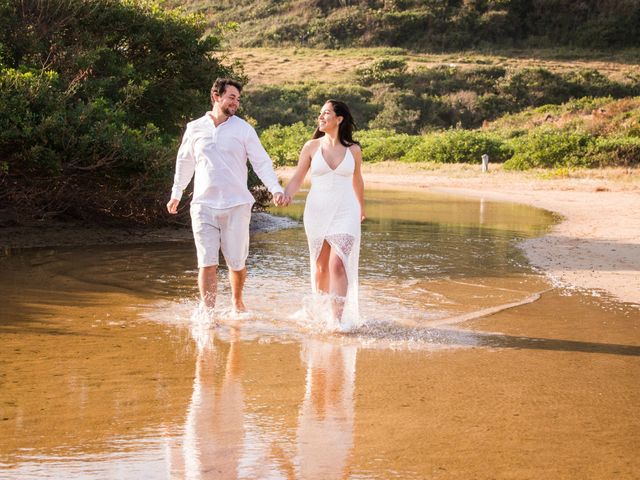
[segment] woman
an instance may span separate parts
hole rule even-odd
[[[308,171],[311,171],[311,188],[306,200],[304,215],[304,224],[309,246],[313,293],[328,294],[331,306],[331,327],[344,331],[359,323],[358,310],[358,265],[360,241],[360,222],[365,219],[364,198],[364,184],[361,172],[362,154],[359,143],[352,139],[355,124],[348,106],[343,102],[329,99],[322,108],[318,120],[318,126],[311,140],[306,143],[301,151],[297,168],[285,191],[285,199],[290,200],[299,189]]]

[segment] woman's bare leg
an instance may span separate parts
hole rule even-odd
[[[348,281],[344,264],[342,258],[331,248],[329,262],[329,275],[330,279],[329,292],[332,297],[332,308],[334,317],[339,321],[342,317],[348,287]]]
[[[316,270],[315,281],[316,291],[325,294],[329,293],[330,282],[329,261],[331,250],[331,248],[328,242],[324,241],[319,255],[316,260]]]

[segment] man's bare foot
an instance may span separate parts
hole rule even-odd
[[[238,313],[246,313],[247,309],[242,300],[238,301],[233,300],[235,301],[231,302],[233,303],[233,312],[237,314]]]

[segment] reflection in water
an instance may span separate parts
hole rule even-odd
[[[194,480],[207,478],[233,479],[238,478],[238,467],[243,448],[244,430],[244,401],[241,380],[242,369],[237,330],[232,328],[224,369],[222,384],[216,386],[217,351],[207,331],[202,328],[191,329],[198,348],[191,401],[188,408],[183,437],[180,443],[174,440],[169,463],[170,478]]]
[[[205,342],[201,337],[203,329],[191,329],[193,338],[198,348],[191,400],[187,409],[183,433],[173,437],[167,432],[167,466],[170,478],[195,480],[211,478],[222,479],[253,478],[291,478],[308,479],[341,478],[348,472],[353,446],[355,376],[357,347],[313,339],[304,340],[299,354],[306,369],[304,398],[300,399],[297,428],[292,430],[266,425],[249,412],[262,407],[245,400],[240,334],[240,328],[232,327],[229,331],[228,344],[210,333],[220,333],[221,329],[207,331]]]
[[[305,397],[300,411],[297,435],[297,465],[298,479],[332,479],[343,478],[348,473],[353,441],[354,406],[353,401],[357,347],[353,345],[341,345],[312,339],[304,342],[301,351],[303,359],[307,367]]]

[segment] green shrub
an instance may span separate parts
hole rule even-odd
[[[312,129],[306,126],[301,121],[289,126],[274,125],[268,128],[261,134],[260,139],[263,145],[271,157],[276,167],[288,165],[296,165],[298,161],[300,151],[306,141],[310,139],[313,133]]]
[[[420,141],[420,137],[411,135],[395,133],[389,130],[378,129],[358,132],[355,138],[361,143],[363,154],[363,161],[368,162],[374,162],[396,160],[400,159]]]
[[[477,102],[477,116],[483,120],[493,120],[498,118],[513,111],[516,107],[510,99],[503,96],[492,93],[488,93],[478,97]]]
[[[188,119],[198,116],[208,104],[212,78],[234,74],[229,68],[222,66],[213,54],[219,45],[219,39],[205,34],[206,25],[202,17],[162,9],[156,1],[80,0],[71,2],[22,2],[19,8],[4,8],[16,2],[0,2],[0,81],[0,154],[2,174],[0,178],[0,201],[30,218],[46,215],[65,215],[94,220],[107,217],[147,222],[167,221],[157,213],[165,203],[173,172],[173,163],[181,130]]]
[[[476,93],[472,91],[459,91],[443,97],[448,104],[448,124],[454,126],[461,128],[472,128],[480,126],[483,119],[479,113],[479,108],[478,97]]]
[[[413,10],[413,11],[402,5],[401,1],[400,6],[396,11],[386,12],[377,15],[378,21],[372,34],[379,44],[394,46],[409,46],[414,47],[417,41],[424,40],[426,36],[432,41],[440,43],[443,40],[435,28],[428,28],[437,23],[442,23],[442,16],[436,11],[427,9]]]
[[[567,82],[570,87],[572,97],[580,98],[583,97],[599,97],[610,96],[616,98],[640,94],[640,85],[632,82],[622,83],[614,81],[607,77],[597,70],[589,69],[582,69],[564,73],[562,76]]]
[[[370,90],[360,86],[347,84],[339,85],[331,85],[321,84],[310,87],[307,94],[309,102],[309,109],[305,123],[316,126],[316,120],[321,108],[326,100],[331,99],[341,100],[348,105],[356,123],[359,128],[366,128],[371,120],[376,116],[380,109],[379,105],[372,103],[372,99],[373,95]]]
[[[325,45],[332,47],[349,42],[363,35],[367,28],[365,10],[354,6],[346,6],[343,8],[335,11],[324,19],[323,26],[320,30],[322,34]]]
[[[511,143],[514,150],[514,156],[504,164],[505,169],[524,170],[532,168],[553,168],[567,166],[588,167],[593,164],[588,154],[595,141],[593,136],[585,133],[564,131],[550,128],[543,128],[534,130],[525,135],[512,139]]]
[[[542,68],[527,68],[512,72],[499,82],[497,86],[498,93],[512,98],[519,106],[540,106],[546,104],[558,104],[566,101],[572,96],[570,87],[561,75]]]
[[[348,104],[358,125],[366,126],[375,116],[380,107],[370,102],[373,93],[363,87],[354,85],[325,85],[306,84],[302,85],[263,85],[243,91],[243,109],[257,122],[256,129],[261,130],[273,125],[290,125],[297,122],[302,122],[309,126],[315,125],[317,117],[324,102],[331,98],[341,100]]]
[[[309,123],[309,117],[310,103],[308,97],[309,86],[289,86],[265,85],[243,91],[243,111],[248,112],[250,116],[256,120],[258,130],[274,125],[288,125],[298,122]]]
[[[407,64],[405,60],[399,59],[383,59],[375,61],[366,67],[356,69],[356,74],[358,81],[361,85],[371,85],[377,83],[394,83],[401,79],[406,74]]]
[[[511,156],[512,152],[508,145],[496,136],[479,131],[457,129],[424,135],[421,140],[400,160],[410,162],[428,161],[444,163],[480,163],[483,154],[488,154],[491,162],[503,162]]]
[[[601,137],[596,139],[595,144],[592,145],[589,155],[592,164],[599,167],[622,166],[627,167],[640,165],[640,137],[625,137],[615,136],[613,137]]]
[[[432,95],[445,95],[456,91],[465,90],[473,91],[480,95],[485,93],[496,92],[496,83],[506,75],[506,70],[502,67],[491,67],[461,68],[450,65],[442,65],[434,67],[418,69],[405,76],[404,86],[411,89],[417,93],[426,93]]]
[[[420,126],[422,100],[409,92],[394,92],[386,94],[380,99],[382,103],[382,108],[376,117],[369,124],[370,128],[375,129],[383,129],[392,130],[403,133],[418,133]]]

